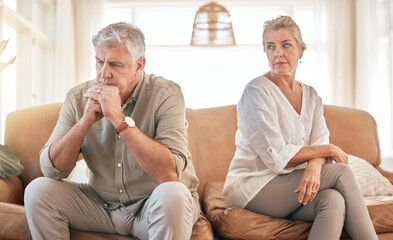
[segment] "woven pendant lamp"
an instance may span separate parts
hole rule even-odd
[[[227,46],[236,44],[231,20],[230,15],[226,8],[214,2],[212,2],[202,6],[197,12],[195,16],[191,41],[191,45],[198,46]]]

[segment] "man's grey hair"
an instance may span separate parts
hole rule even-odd
[[[145,56],[145,38],[141,30],[135,26],[129,23],[123,22],[113,23],[102,29],[95,35],[92,38],[92,42],[96,52],[98,48],[102,46],[107,47],[114,47],[120,45],[126,46],[131,56],[133,63],[140,58]]]
[[[291,30],[292,34],[296,40],[300,48],[302,53],[306,50],[306,44],[304,43],[300,29],[296,23],[291,17],[287,16],[279,16],[279,17],[266,21],[263,26],[263,32],[262,36],[263,44],[264,51],[266,52],[265,39],[265,35],[268,30],[274,30],[276,31],[283,28],[287,28],[287,29]]]

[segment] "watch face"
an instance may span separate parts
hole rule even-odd
[[[134,127],[135,125],[135,124],[134,120],[130,117],[125,117],[125,123],[131,127]]]

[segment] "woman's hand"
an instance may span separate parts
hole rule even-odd
[[[341,163],[348,164],[348,158],[347,154],[338,147],[332,144],[328,144],[330,145],[326,145],[330,148],[331,153],[330,156],[335,162]]]
[[[312,201],[316,196],[318,192],[320,185],[320,179],[321,169],[324,164],[326,160],[325,158],[316,158],[308,161],[308,164],[304,172],[299,186],[294,192],[299,194],[298,201],[304,205],[306,205],[308,201]]]

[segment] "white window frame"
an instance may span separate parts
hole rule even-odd
[[[17,0],[17,8],[15,12],[0,0],[0,40],[2,36],[3,25],[6,24],[15,29],[17,35],[16,44],[16,109],[23,108],[45,103],[45,85],[53,79],[53,55],[54,43],[53,39],[54,31],[54,17],[56,0]],[[33,69],[36,59],[34,59],[33,52],[34,45],[39,45],[43,47],[43,56],[40,56],[43,61],[38,63],[45,67],[45,71],[38,74],[40,77],[33,76]],[[33,3],[39,4],[43,7],[46,21],[43,30],[33,24]],[[3,119],[5,114],[2,108],[2,104],[0,104],[0,130],[1,142],[3,142]],[[0,73],[0,94],[4,90],[2,84],[2,77]],[[35,85],[33,86],[33,81]]]

